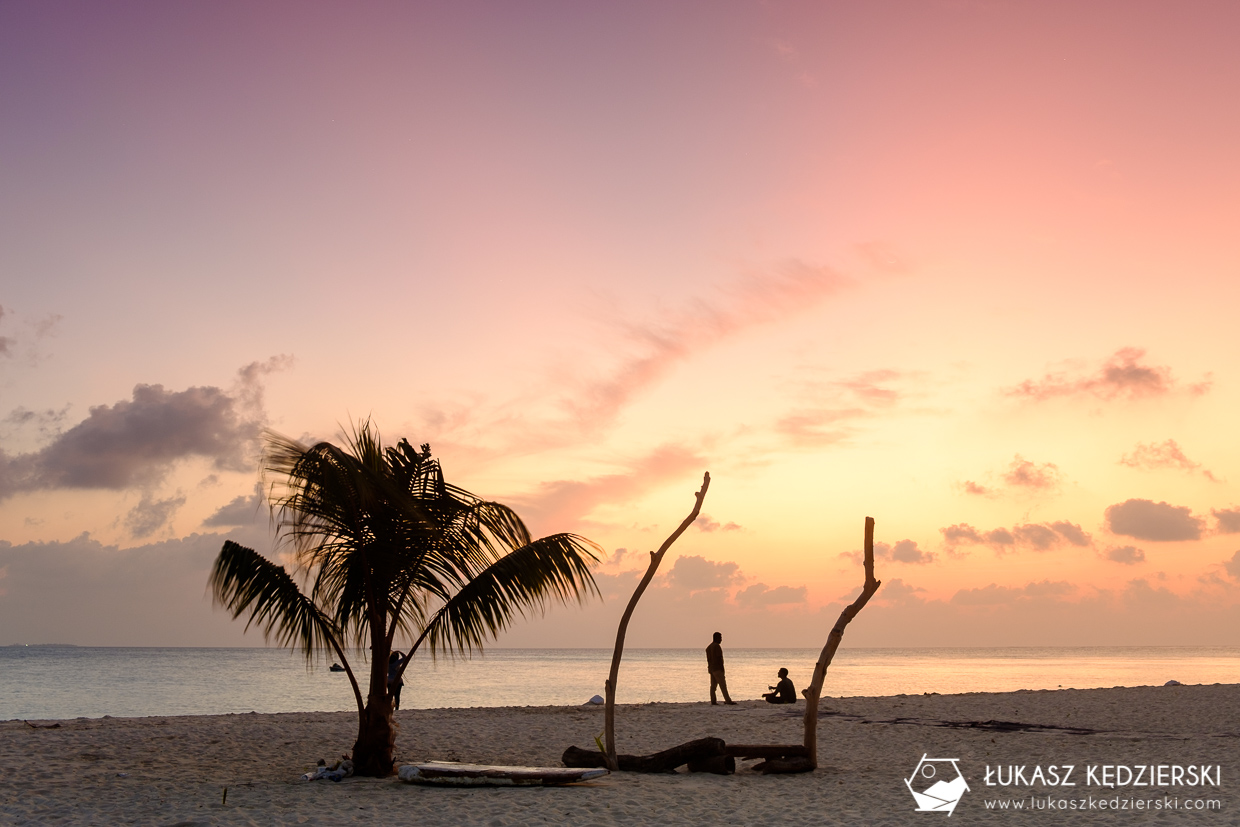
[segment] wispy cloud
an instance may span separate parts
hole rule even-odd
[[[14,341],[11,337],[6,336],[0,336],[0,356],[12,356]],[[6,312],[4,307],[0,304],[0,323],[2,323]]]
[[[767,272],[753,274],[721,290],[721,295],[714,300],[702,299],[653,319],[624,326],[625,350],[630,352],[606,376],[587,382],[563,403],[583,429],[589,431],[611,422],[636,394],[657,382],[674,366],[685,361],[692,355],[752,328],[785,319],[805,311],[850,285],[851,281],[830,267],[813,265],[793,258]]]
[[[581,480],[559,480],[542,483],[531,493],[506,498],[532,526],[541,526],[550,531],[574,530],[600,504],[618,505],[628,503],[674,479],[683,480],[687,487],[700,485],[701,475],[707,468],[706,460],[696,452],[678,445],[667,445],[633,461],[620,473],[601,475]]]
[[[902,395],[895,385],[905,375],[893,370],[874,370],[839,379],[807,382],[799,390],[798,395],[802,401],[787,414],[775,421],[774,431],[796,447],[817,447],[846,441],[856,433],[856,424],[898,404]]]
[[[134,538],[141,539],[146,538],[170,523],[177,510],[187,502],[186,497],[179,494],[171,498],[157,499],[148,493],[144,493],[139,503],[130,510],[125,519],[124,524]]]
[[[1213,482],[1220,482],[1210,470],[1202,468],[1202,464],[1188,458],[1175,440],[1168,439],[1161,443],[1138,443],[1132,452],[1122,455],[1119,464],[1142,470],[1175,469],[1191,472],[1201,471],[1202,475]]]
[[[1049,373],[1037,380],[1027,380],[1006,392],[1010,395],[1035,401],[1042,401],[1058,397],[1086,395],[1108,400],[1163,396],[1180,390],[1183,386],[1174,378],[1170,367],[1145,363],[1145,349],[1126,347],[1118,350],[1095,371],[1084,375],[1065,372]],[[1207,380],[1186,386],[1187,393],[1196,395],[1207,392],[1211,383]]]

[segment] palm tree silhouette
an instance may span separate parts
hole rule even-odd
[[[397,635],[415,639],[405,666],[423,642],[436,652],[469,653],[508,626],[515,615],[544,610],[549,600],[583,599],[599,591],[588,569],[599,547],[573,534],[557,534],[534,541],[515,511],[446,483],[439,463],[425,444],[417,451],[404,438],[394,447],[383,448],[378,433],[367,420],[357,427],[344,448],[325,441],[310,447],[268,431],[262,465],[273,515],[277,516],[277,538],[292,549],[293,572],[232,541],[225,541],[208,580],[216,602],[259,629],[282,646],[299,647],[309,662],[330,649],[344,666],[357,703],[359,726],[353,756],[356,774],[381,777],[392,773],[395,733],[387,664]],[[369,648],[369,684],[365,696],[346,653],[350,645]]]

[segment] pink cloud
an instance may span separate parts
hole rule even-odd
[[[739,524],[730,521],[722,525],[716,520],[706,514],[700,514],[693,524],[699,531],[710,533],[717,531],[729,532],[743,529]]]
[[[1171,438],[1162,443],[1139,443],[1130,454],[1123,455],[1119,462],[1123,465],[1141,470],[1176,469],[1192,472],[1202,468],[1201,463],[1192,460],[1186,456],[1176,441]],[[1202,475],[1214,482],[1219,481],[1210,470],[1201,470]]]
[[[586,430],[609,423],[634,395],[660,380],[669,369],[692,355],[752,328],[778,321],[803,312],[850,285],[851,281],[830,267],[811,265],[796,259],[790,259],[769,272],[753,274],[722,290],[722,297],[713,301],[700,300],[657,319],[627,326],[625,335],[633,352],[605,377],[588,383],[565,405]]]
[[[1169,367],[1144,364],[1145,350],[1133,347],[1126,347],[1118,350],[1093,373],[1082,376],[1072,376],[1065,373],[1049,373],[1039,380],[1027,380],[1006,392],[1010,395],[1040,401],[1057,397],[1088,395],[1107,400],[1163,396],[1180,389]],[[1201,394],[1208,390],[1211,383],[1207,380],[1187,387],[1188,393]]]
[[[966,480],[959,486],[964,493],[974,496],[994,497],[1002,495],[1005,489],[1022,489],[1027,492],[1052,491],[1061,486],[1063,475],[1054,463],[1037,464],[1017,454],[1004,472],[999,476],[1002,486],[985,484],[972,480]]]
[[[687,488],[699,482],[707,464],[703,456],[680,446],[667,445],[633,461],[624,472],[593,477],[583,480],[560,480],[541,483],[533,493],[505,498],[532,525],[544,526],[547,531],[573,530],[593,509],[603,503],[620,504],[629,502],[674,479],[683,479]]]
[[[1016,455],[1008,470],[1003,476],[1003,481],[1010,486],[1032,489],[1052,489],[1058,487],[1062,476],[1057,466],[1052,463],[1038,465],[1020,456]]]

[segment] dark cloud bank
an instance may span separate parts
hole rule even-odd
[[[150,488],[158,484],[179,460],[204,457],[218,470],[245,471],[252,470],[257,440],[265,421],[262,403],[262,380],[265,375],[288,366],[292,359],[283,356],[241,368],[236,386],[230,391],[210,386],[171,391],[158,384],[139,384],[134,388],[131,399],[92,407],[84,420],[53,437],[50,443],[38,451],[13,455],[0,451],[0,501],[21,492],[58,489],[110,489]],[[173,512],[178,504],[173,500],[150,501],[131,517],[138,532],[143,531],[156,514]]]

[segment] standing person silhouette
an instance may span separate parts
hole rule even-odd
[[[405,659],[399,651],[394,651],[390,654],[388,666],[388,688],[393,700],[393,710],[399,710],[401,689],[404,684],[403,678],[398,678],[397,675]]]
[[[711,705],[717,705],[716,692],[716,686],[722,691],[725,704],[730,705],[736,705],[730,697],[726,684],[724,661],[721,645],[722,636],[720,632],[714,632],[713,641],[706,649],[708,668],[711,679],[710,689]]]

